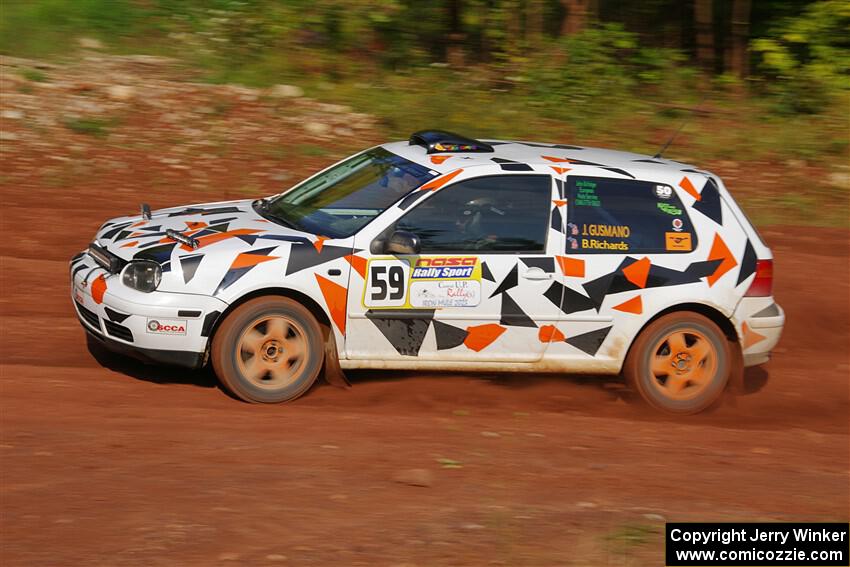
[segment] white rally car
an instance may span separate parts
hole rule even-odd
[[[719,178],[706,171],[658,157],[566,145],[475,140],[440,131],[422,131],[408,140],[374,147],[335,164],[280,195],[264,199],[212,203],[173,208],[112,219],[101,227],[90,246],[70,261],[73,302],[85,331],[108,347],[150,361],[199,367],[210,361],[225,388],[243,400],[263,403],[288,401],[306,392],[323,369],[329,381],[343,380],[341,368],[570,372],[625,375],[629,385],[654,407],[674,413],[693,413],[711,405],[742,375],[743,367],[766,362],[781,333],[785,315],[772,297],[772,255]]]

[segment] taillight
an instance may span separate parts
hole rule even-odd
[[[756,266],[755,277],[748,290],[745,295],[747,297],[764,297],[772,295],[773,279],[773,260],[768,259],[766,260],[757,260]]]

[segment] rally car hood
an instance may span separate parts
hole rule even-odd
[[[145,219],[141,214],[108,220],[98,231],[95,241],[106,255],[119,258],[120,269],[129,262],[146,260],[158,263],[161,268],[161,280],[157,290],[161,291],[215,296],[227,302],[250,290],[272,283],[296,288],[315,281],[309,276],[311,267],[328,262],[339,261],[345,266],[344,257],[352,253],[351,240],[336,240],[283,226],[263,217],[254,208],[252,199],[201,204],[158,210]],[[107,282],[115,294],[122,290],[123,278]]]
[[[102,225],[96,236],[96,243],[125,261],[145,259],[164,263],[172,260],[172,253],[189,252],[195,250],[225,255],[245,248],[245,243],[252,244],[259,238],[287,242],[304,242],[316,240],[315,235],[291,229],[269,221],[256,212],[252,206],[253,199],[199,204],[158,210],[153,212],[150,219],[145,219],[140,215],[115,218]],[[167,234],[169,228],[195,240],[197,247],[177,242]]]

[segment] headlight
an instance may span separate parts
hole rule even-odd
[[[161,280],[162,272],[161,267],[157,262],[143,260],[130,262],[123,270],[122,279],[123,283],[129,287],[145,293],[153,292],[158,286]]]

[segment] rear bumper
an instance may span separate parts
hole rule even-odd
[[[785,319],[784,310],[770,297],[765,298],[743,298],[735,312],[735,319],[742,345],[744,365],[748,367],[766,363],[770,358],[771,352],[779,341],[784,327]]]

